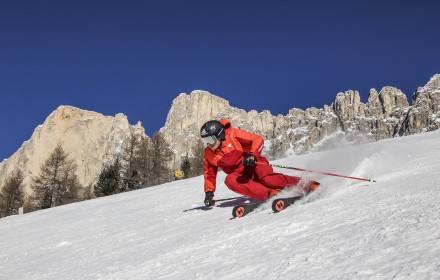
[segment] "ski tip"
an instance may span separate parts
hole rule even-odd
[[[377,180],[370,179],[370,182],[375,183],[376,181]]]

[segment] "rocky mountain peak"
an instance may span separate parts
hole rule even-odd
[[[338,116],[342,119],[351,119],[358,116],[365,116],[365,105],[361,101],[360,95],[358,91],[349,90],[343,93],[338,93],[335,101],[332,106],[335,113]]]
[[[94,112],[83,110],[69,106],[60,106],[47,117],[43,124],[37,127],[34,131],[30,140],[23,143],[19,150],[6,160],[0,164],[0,181],[17,169],[24,171],[25,179],[25,185],[29,187],[33,177],[38,175],[40,171],[40,167],[54,149],[60,143],[71,159],[73,159],[78,166],[77,173],[81,184],[85,186],[90,185],[96,181],[97,176],[101,170],[103,163],[111,161],[120,150],[124,142],[130,134],[130,131],[146,136],[143,127],[138,125],[134,126],[130,125],[127,118],[124,114],[117,114],[115,117],[107,116]]]
[[[233,126],[240,127],[261,135],[267,140],[266,144],[271,145],[269,140],[277,138],[278,148],[284,152],[300,154],[323,149],[329,147],[329,142],[348,141],[354,143],[367,140],[374,141],[423,130],[438,129],[438,124],[440,85],[440,75],[435,75],[425,87],[419,89],[414,98],[414,105],[410,107],[405,94],[398,89],[390,86],[384,87],[378,92],[375,88],[371,89],[366,103],[362,103],[359,91],[349,90],[337,94],[334,102],[330,105],[324,105],[323,109],[311,108],[304,110],[294,108],[290,110],[286,116],[280,115],[274,116],[268,111],[258,112],[254,110],[247,112],[229,105],[229,102],[206,91],[194,91],[189,94],[182,93],[174,100],[165,126],[162,130],[167,140],[174,144],[175,155],[175,166],[179,166],[181,156],[187,154],[191,155],[192,144],[198,142],[198,130],[205,121],[212,119],[226,118],[230,119]]]
[[[337,94],[334,102],[330,105],[324,105],[322,109],[310,108],[304,110],[293,108],[285,116],[281,115],[273,116],[270,111],[247,111],[231,106],[228,101],[206,91],[194,90],[189,94],[181,93],[173,101],[164,126],[161,131],[174,153],[173,168],[179,168],[182,156],[192,155],[192,148],[199,142],[199,130],[203,123],[212,119],[228,118],[232,125],[262,135],[266,140],[266,150],[275,149],[278,156],[285,154],[301,154],[336,147],[341,143],[359,143],[365,141],[375,141],[388,138],[433,130],[440,128],[440,74],[433,76],[426,85],[417,89],[413,96],[411,107],[405,94],[395,87],[384,87],[378,92],[375,88],[371,89],[366,103],[362,103],[359,91],[349,90]],[[0,164],[0,183],[6,175],[17,169],[23,170],[26,176],[25,182],[28,186],[33,176],[38,174],[42,163],[59,143],[78,165],[78,174],[81,184],[89,185],[95,182],[103,164],[113,159],[120,151],[123,144],[132,132],[147,137],[141,123],[130,125],[125,114],[118,114],[113,117],[68,106],[61,106],[48,116],[44,123],[36,128],[30,140],[23,143],[22,147],[12,156]]]
[[[424,87],[419,87],[412,97],[413,101],[413,104],[405,118],[403,125],[402,125],[406,134],[420,133],[422,132],[435,130],[440,128],[440,74],[435,74]]]

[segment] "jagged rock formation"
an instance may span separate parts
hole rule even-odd
[[[0,164],[0,183],[14,170],[20,169],[24,172],[25,178],[24,182],[28,191],[33,178],[39,175],[41,165],[53,151],[59,142],[72,160],[78,165],[77,174],[81,184],[85,186],[95,183],[97,176],[101,170],[103,163],[111,161],[120,150],[124,142],[130,136],[130,130],[137,134],[143,135],[146,137],[144,129],[140,123],[134,126],[130,125],[126,116],[122,114],[118,114],[114,117],[107,116],[97,113],[83,110],[68,106],[61,106],[48,116],[44,123],[36,128],[30,140],[25,142],[12,156]]]
[[[438,74],[431,78],[431,79],[426,86],[417,89],[413,96],[413,105],[402,125],[402,131],[406,134],[412,134],[435,130],[440,128],[440,75]]]
[[[271,115],[269,111],[263,111],[261,114],[254,111],[247,112],[244,110],[236,108],[230,106],[228,101],[204,91],[197,90],[188,95],[183,93],[174,99],[164,127],[160,130],[174,151],[175,155],[174,164],[175,167],[179,166],[181,157],[188,153],[191,154],[191,149],[193,145],[199,141],[199,130],[203,123],[211,119],[218,117],[225,117],[231,120],[235,125],[263,134],[267,137],[272,136],[275,118]]]
[[[267,147],[272,144],[271,139],[276,139],[276,148],[281,154],[285,152],[299,154],[331,148],[347,142],[354,143],[379,140],[392,137],[424,132],[440,128],[440,75],[436,74],[424,87],[417,89],[410,107],[405,95],[398,89],[391,87],[385,87],[379,92],[371,88],[367,103],[362,103],[358,91],[349,91],[338,93],[334,102],[330,106],[326,105],[321,109],[311,108],[305,110],[291,109],[286,116],[280,115],[274,116],[268,111],[258,112],[254,110],[247,112],[229,105],[228,101],[204,91],[194,91],[190,94],[181,93],[173,102],[165,124],[161,131],[175,153],[173,167],[178,168],[184,155],[191,155],[193,146],[199,141],[199,129],[204,122],[211,119],[228,118],[233,125],[260,134],[267,140]],[[33,177],[39,174],[41,164],[45,161],[57,144],[61,143],[65,150],[78,165],[77,173],[81,184],[90,185],[94,183],[104,163],[113,160],[132,131],[147,138],[141,123],[131,127],[125,115],[121,114],[111,117],[67,106],[61,106],[50,115],[42,125],[36,128],[30,140],[25,142],[15,154],[0,164],[0,184],[14,170],[21,169],[26,176],[25,183],[28,188]]]
[[[370,140],[378,140],[393,137],[396,126],[403,121],[404,115],[408,109],[409,105],[406,96],[398,89],[390,87],[384,87],[379,93],[374,89],[370,90],[368,101],[365,105],[360,100],[360,96],[358,92],[349,91],[338,94],[335,101],[332,105],[332,109],[337,116],[341,129],[346,135],[350,139],[360,134],[367,135]]]
[[[379,93],[374,89],[370,90],[368,100],[365,104],[361,102],[359,92],[350,90],[343,93],[338,93],[335,102],[329,106],[325,105],[323,109],[311,108],[306,110],[296,109],[291,109],[286,116],[273,116],[269,111],[257,112],[253,110],[249,112],[230,106],[228,101],[204,91],[194,91],[189,95],[182,93],[173,102],[165,124],[161,131],[174,149],[175,155],[175,167],[179,166],[181,156],[187,154],[191,155],[191,147],[198,141],[199,129],[204,122],[211,119],[229,118],[234,126],[243,128],[262,135],[267,140],[278,138],[279,148],[286,152],[300,154],[337,146],[341,142],[358,143],[368,141],[375,141],[392,137],[438,129],[440,125],[440,75],[434,75],[426,86],[417,90],[413,97],[413,106],[409,106],[406,96],[399,89],[391,87],[384,87]]]

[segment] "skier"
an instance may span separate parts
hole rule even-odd
[[[235,192],[245,196],[259,200],[266,200],[279,193],[280,190],[286,187],[295,187],[300,188],[299,184],[302,178],[285,175],[274,171],[267,159],[260,154],[263,148],[264,141],[262,137],[258,135],[236,128],[232,127],[230,121],[226,119],[212,120],[205,123],[201,128],[200,135],[203,142],[207,146],[204,151],[204,184],[205,198],[204,202],[206,206],[212,206],[216,203],[213,198],[216,187],[216,182],[217,172],[219,167],[227,174],[225,182],[228,188]],[[319,186],[319,183],[312,181],[302,190],[306,193],[313,191]]]

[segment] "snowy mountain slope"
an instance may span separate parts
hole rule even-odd
[[[318,179],[323,186],[308,198],[278,214],[273,214],[268,204],[251,216],[232,220],[230,202],[208,210],[203,207],[203,179],[199,177],[146,189],[36,212],[20,216],[12,216],[0,220],[0,279],[245,279],[426,279],[440,279],[440,208],[439,204],[440,131],[386,140],[374,143],[283,159],[274,163],[360,177],[375,178],[376,184],[278,169],[284,173]],[[216,199],[237,196],[223,185],[224,173],[219,174]]]

